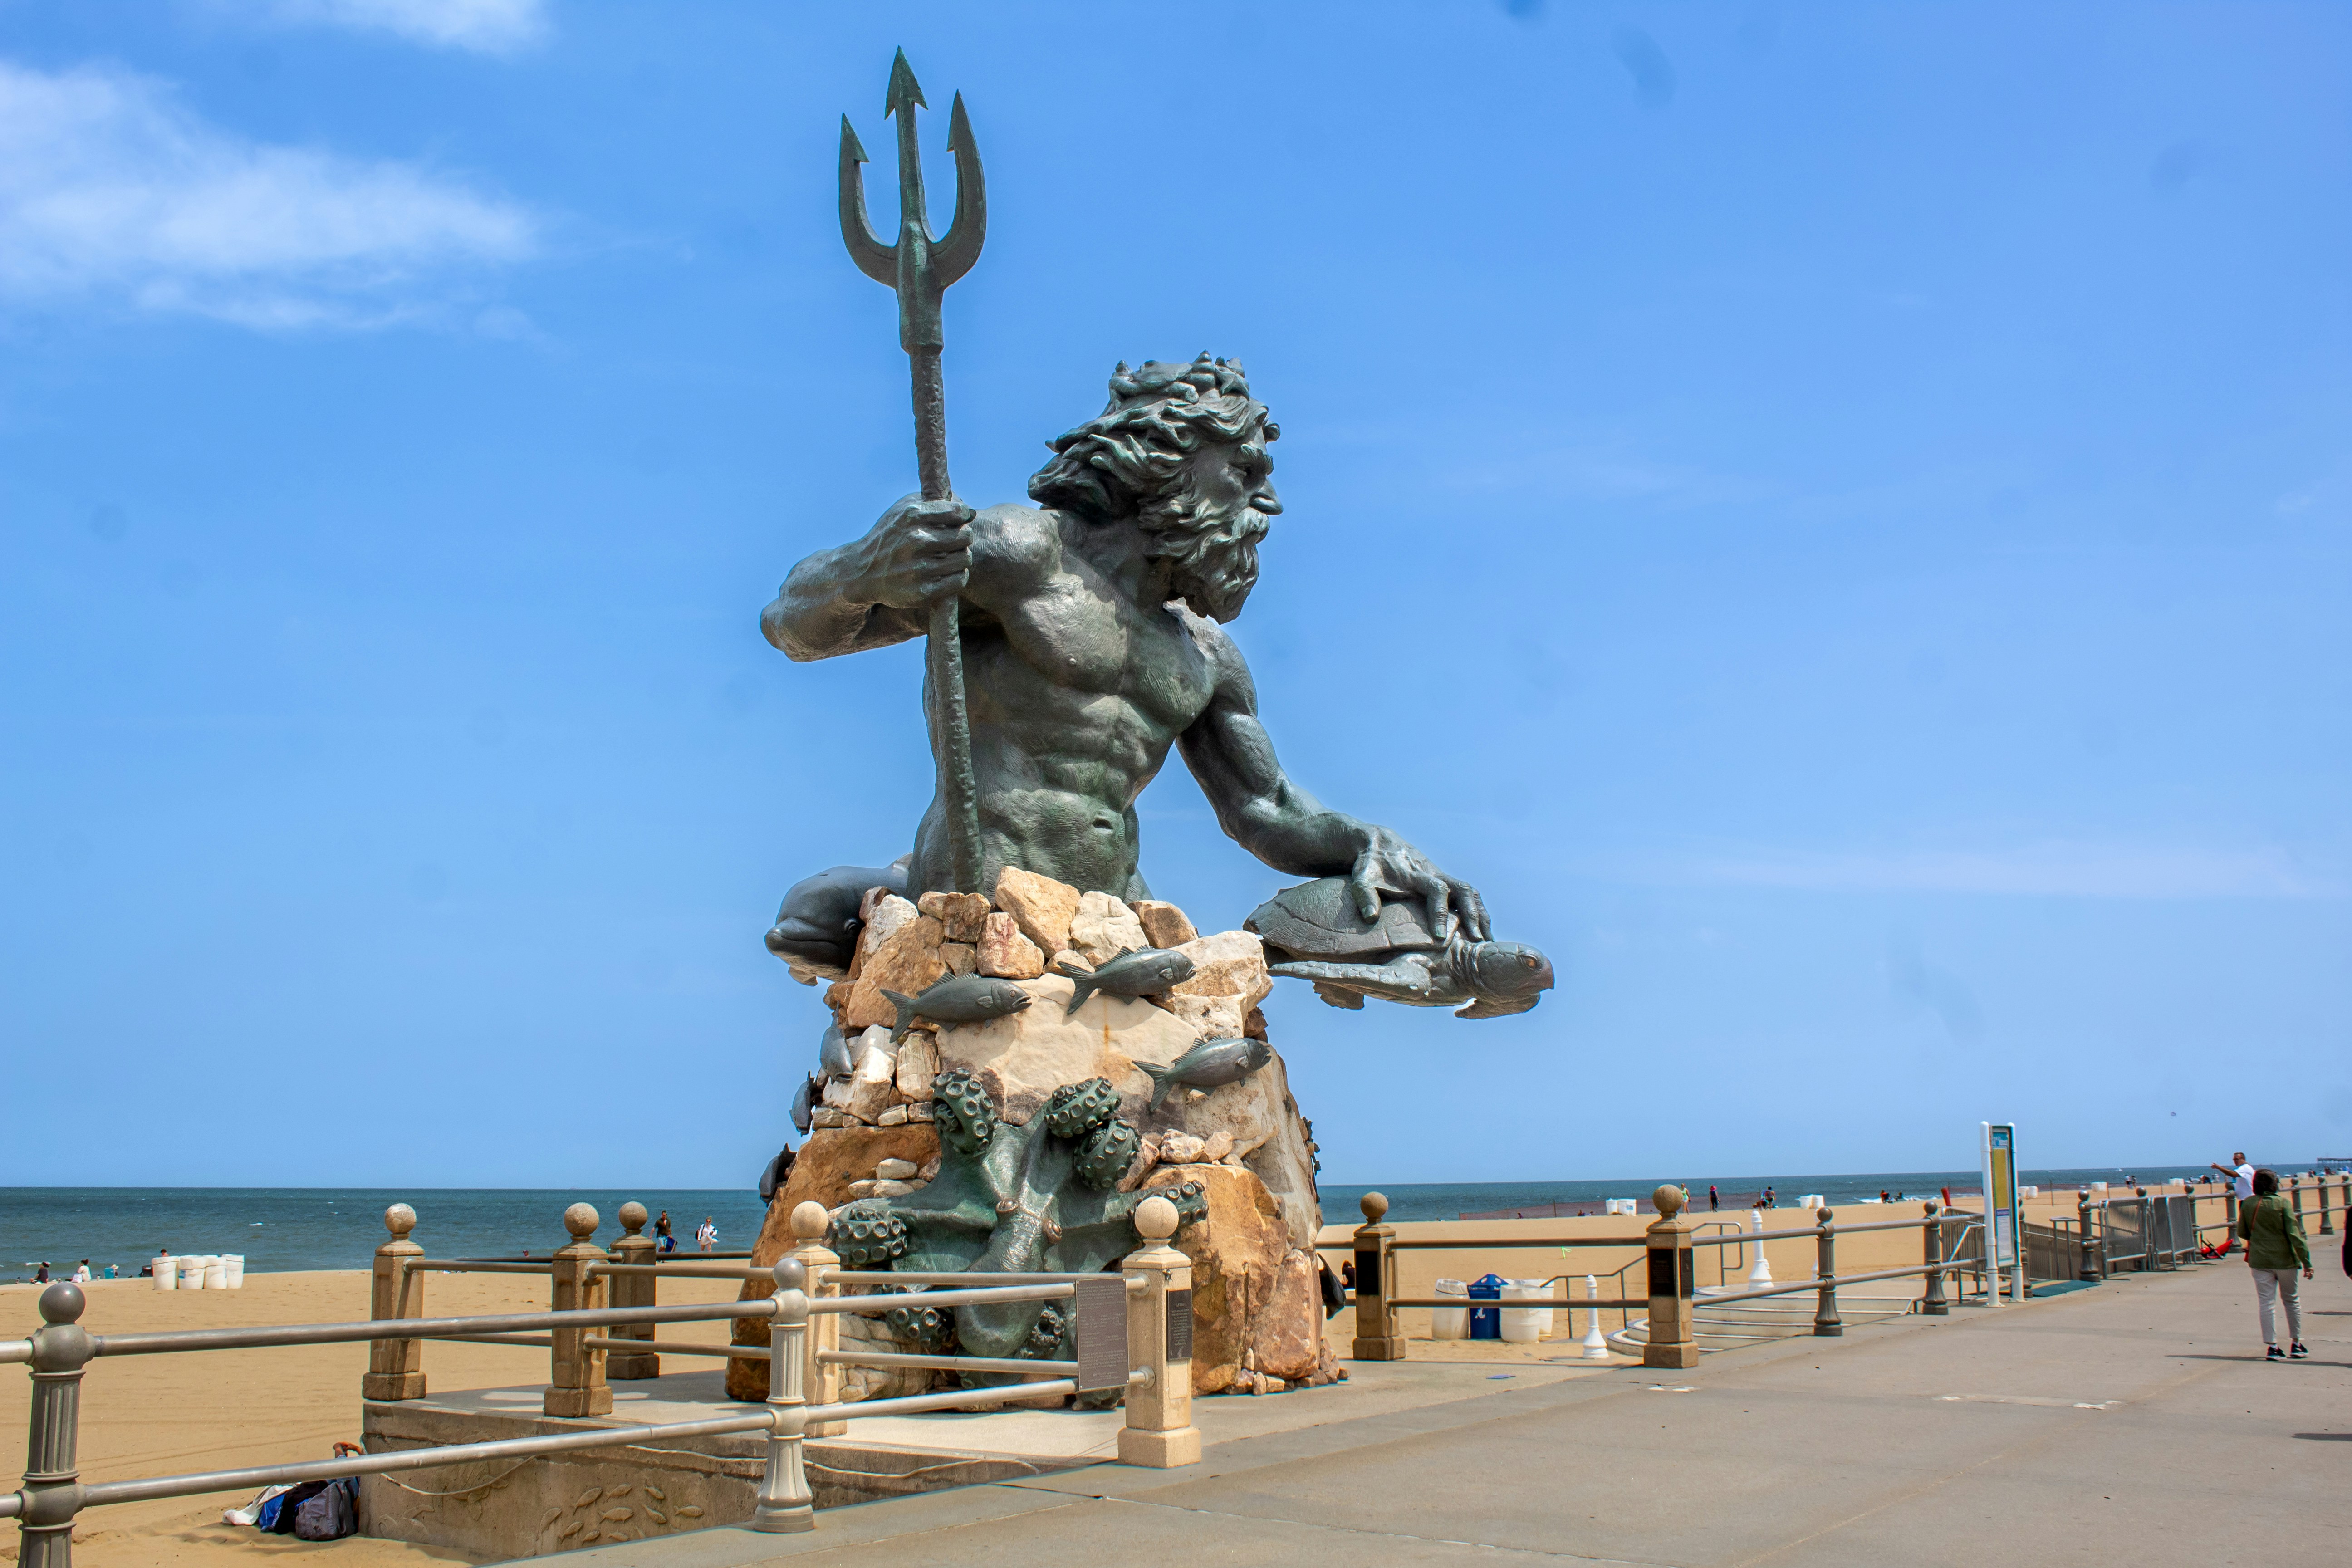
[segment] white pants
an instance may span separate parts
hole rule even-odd
[[[2252,1271],[2256,1285],[2263,1337],[2265,1344],[2276,1344],[2274,1330],[2274,1300],[2284,1296],[2291,1342],[2301,1343],[2302,1319],[2299,1298],[2300,1271],[2295,1268],[2253,1268]]]

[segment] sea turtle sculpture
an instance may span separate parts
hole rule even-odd
[[[1502,1016],[1530,1010],[1555,981],[1551,964],[1540,952],[1518,943],[1467,940],[1456,921],[1443,941],[1433,933],[1423,903],[1410,897],[1384,897],[1376,919],[1365,921],[1357,907],[1349,879],[1334,875],[1289,889],[1258,908],[1244,925],[1259,935],[1267,952],[1269,973],[1310,981],[1321,1000],[1339,1008],[1360,1009],[1367,996],[1413,1005],[1448,1007],[1467,1019]]]

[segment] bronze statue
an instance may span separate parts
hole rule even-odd
[[[896,644],[925,633],[934,600],[957,598],[979,820],[982,886],[1008,863],[1082,889],[1145,899],[1135,801],[1177,744],[1229,835],[1272,868],[1297,876],[1347,876],[1361,906],[1376,912],[1382,887],[1423,896],[1441,926],[1457,918],[1472,941],[1487,937],[1486,910],[1475,889],[1441,870],[1397,833],[1324,806],[1284,773],[1262,721],[1246,661],[1222,626],[1238,616],[1258,575],[1258,546],[1281,507],[1271,480],[1274,426],[1235,363],[1202,356],[1189,363],[1118,366],[1105,413],[1050,443],[1055,455],[1028,483],[1033,504],[1003,503],[976,511],[957,500],[901,499],[862,538],[800,562],[761,618],[768,639],[796,660],[813,660]],[[819,973],[845,965],[857,892],[866,886],[946,889],[953,879],[947,801],[937,798],[922,821],[908,868],[826,873],[793,889],[769,945]]]

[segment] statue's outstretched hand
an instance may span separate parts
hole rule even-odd
[[[1387,828],[1374,826],[1349,875],[1350,891],[1360,917],[1369,921],[1378,919],[1382,889],[1420,897],[1426,905],[1433,935],[1444,940],[1457,918],[1466,937],[1475,941],[1490,940],[1487,915],[1481,897],[1471,885],[1441,871],[1425,855]]]
[[[856,558],[847,595],[858,603],[916,610],[964,586],[971,568],[970,526],[976,513],[958,500],[930,500],[910,494],[892,505],[855,548]]]

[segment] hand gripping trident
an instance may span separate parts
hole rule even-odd
[[[898,119],[900,226],[896,245],[883,245],[866,217],[861,166],[868,158],[845,114],[840,155],[840,217],[845,242],[858,268],[869,277],[893,288],[898,300],[900,343],[910,358],[916,442],[921,495],[930,501],[951,497],[947,461],[941,364],[943,289],[968,272],[982,248],[987,222],[983,177],[960,93],[953,100],[948,143],[957,172],[956,208],[947,234],[935,241],[929,230],[916,132],[916,109],[929,107],[901,49],[894,60],[884,112]],[[982,891],[977,794],[972,763],[960,631],[960,595],[950,590],[930,605],[927,668],[931,701],[932,745],[946,811],[954,890]]]

